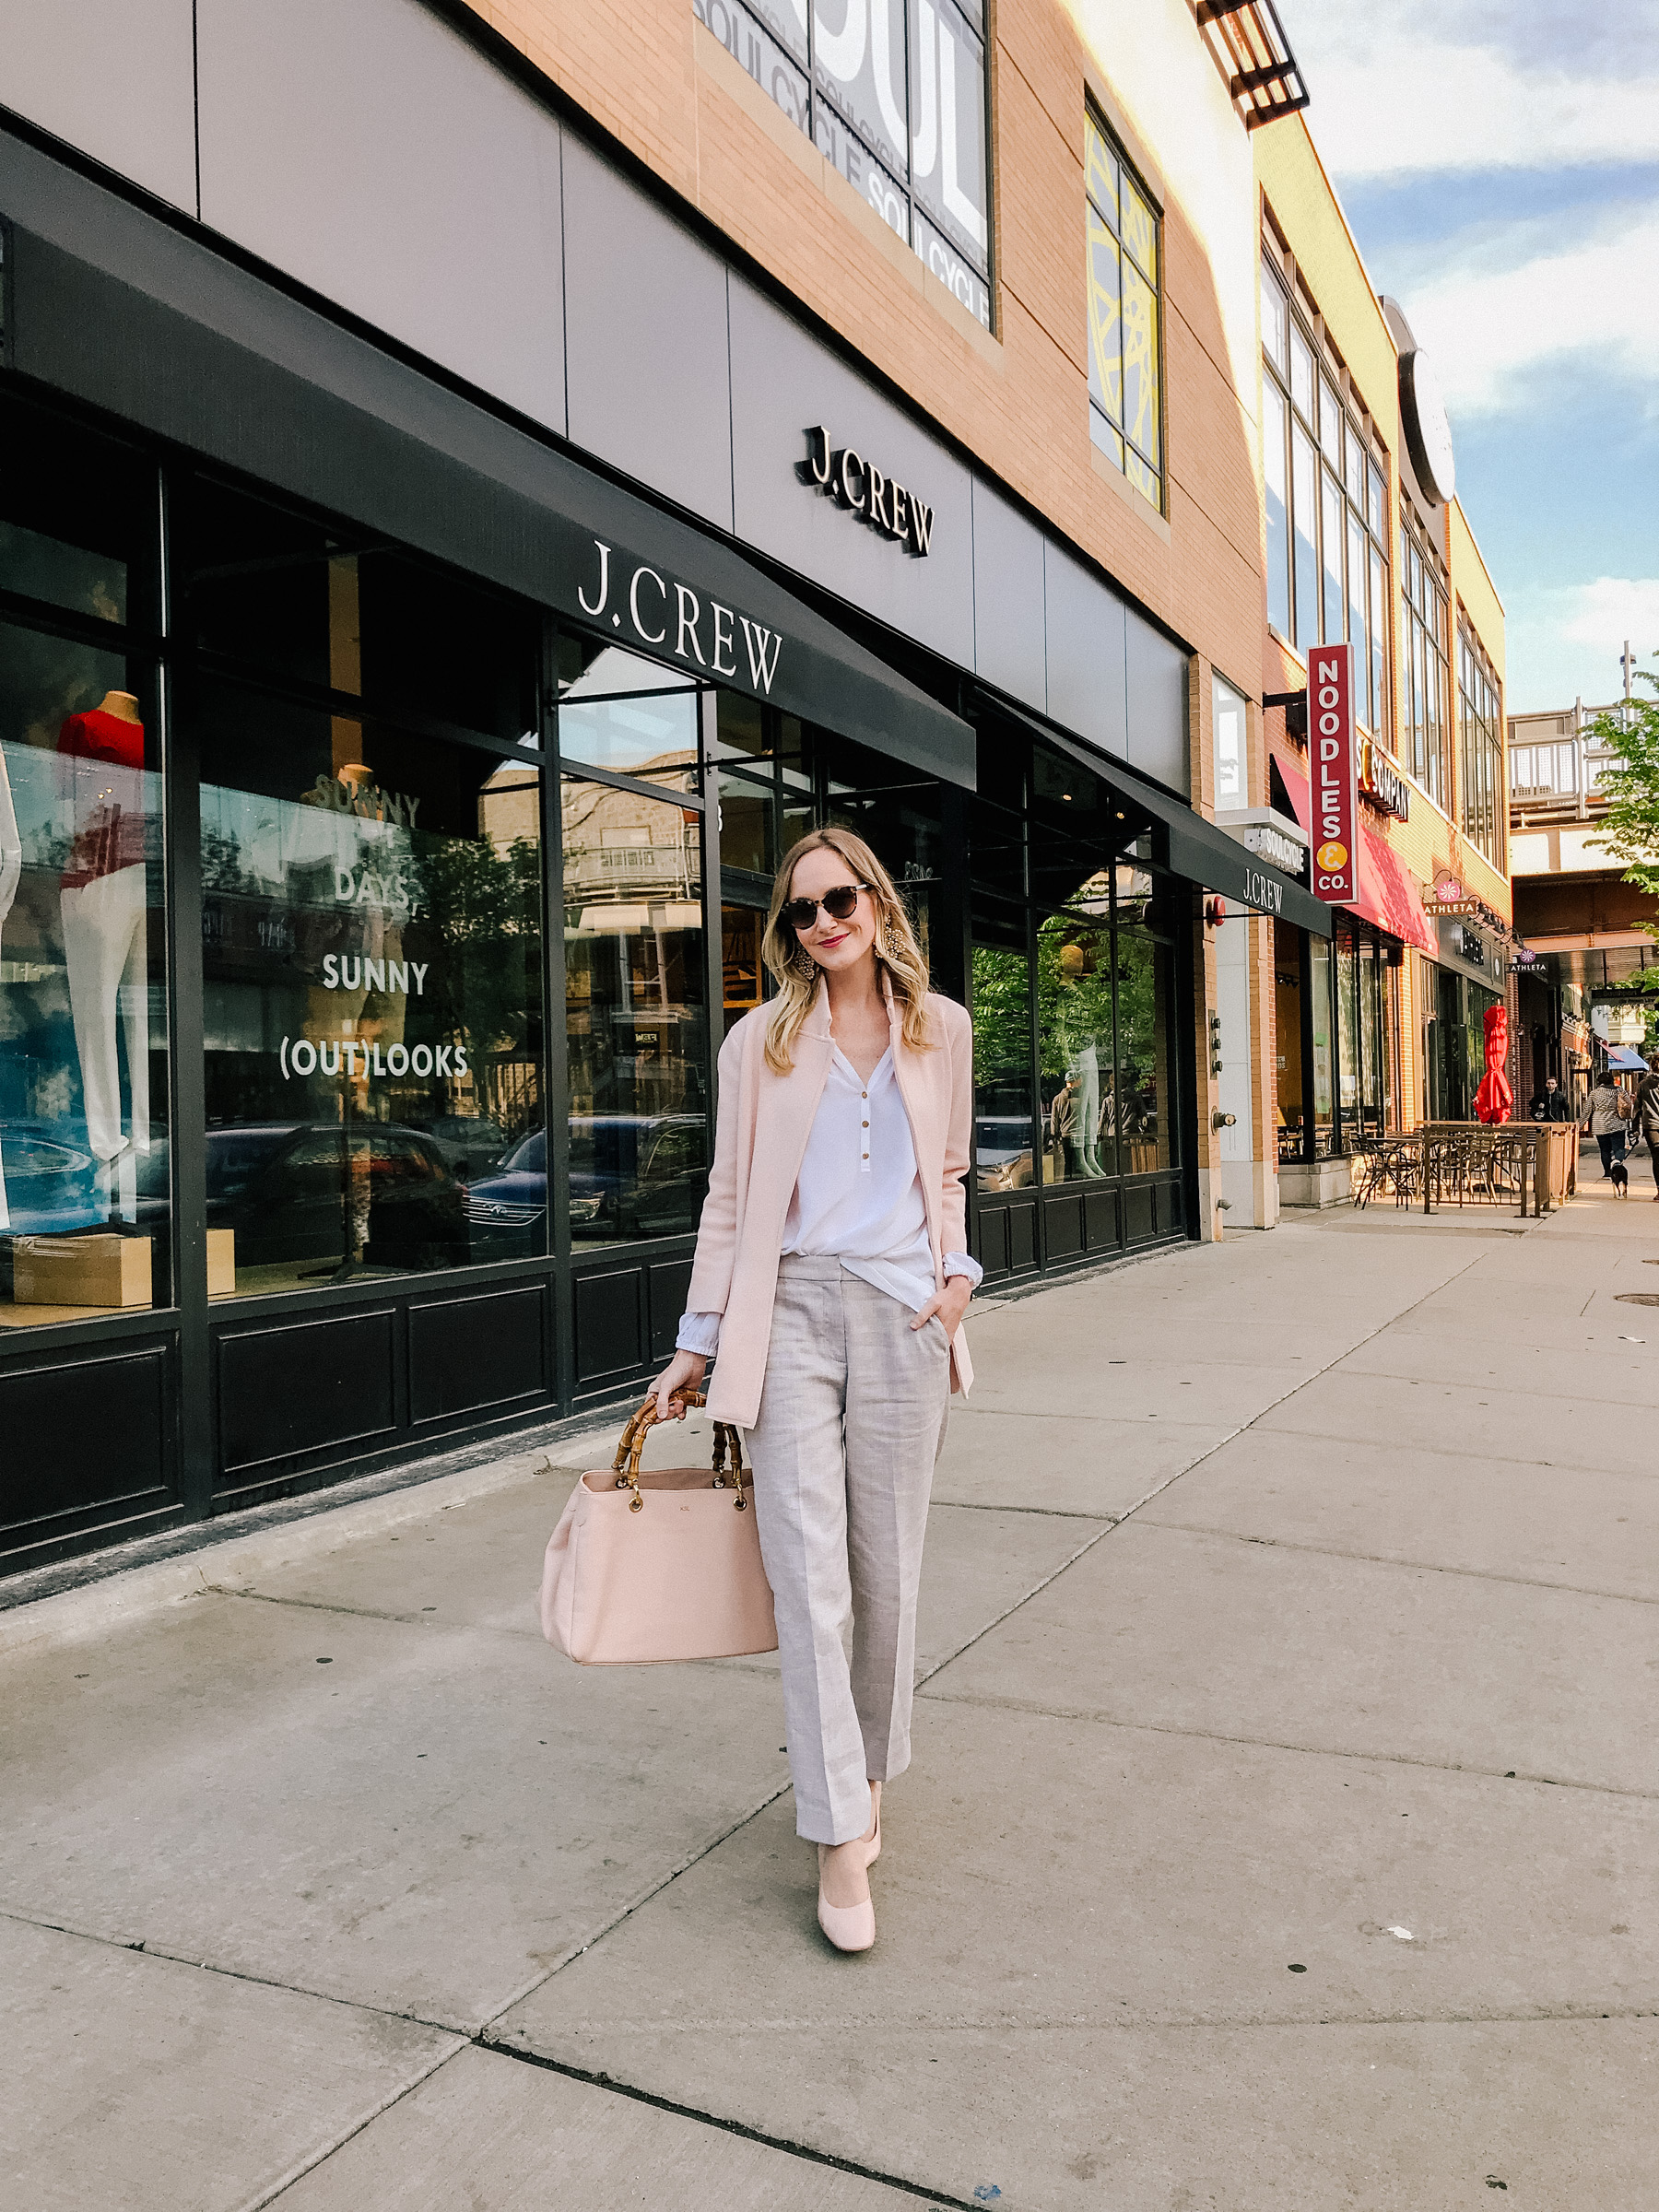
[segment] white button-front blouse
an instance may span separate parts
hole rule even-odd
[[[782,1253],[840,1258],[848,1271],[917,1312],[935,1295],[935,1288],[923,1190],[912,1139],[889,1048],[866,1082],[836,1047],[785,1221]],[[712,1357],[718,1348],[720,1315],[689,1312],[682,1318],[677,1347]],[[945,1276],[968,1276],[977,1288],[983,1271],[967,1253],[947,1253],[943,1260]]]

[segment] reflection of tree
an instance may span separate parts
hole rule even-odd
[[[419,899],[413,923],[432,931],[434,957],[422,1004],[435,1017],[441,1036],[453,1034],[476,1053],[528,1049],[531,1013],[539,994],[532,987],[540,948],[540,849],[528,840],[515,840],[503,854],[485,841],[459,838],[418,839],[410,871],[419,881]]]
[[[232,892],[253,889],[256,888],[242,867],[240,841],[235,836],[204,822],[201,831],[201,879],[204,891]]]
[[[975,1088],[982,1102],[996,1090],[1012,1090],[1021,1097],[1029,1092],[1030,1006],[1026,955],[1021,950],[977,944],[972,950],[972,1009]]]
[[[1051,915],[1041,924],[1038,934],[1038,1003],[1041,1076],[1063,1079],[1084,1047],[1095,1043],[1106,1064],[1110,1062],[1112,1030],[1110,938],[1107,929],[1071,918]]]

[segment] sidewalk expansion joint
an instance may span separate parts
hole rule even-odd
[[[205,1583],[202,1594],[294,1609],[307,1610],[332,1616],[418,1627],[425,1630],[444,1630],[524,1641],[534,1637],[535,1629],[514,1630],[487,1622],[422,1618],[421,1613],[410,1613],[280,1594],[249,1587]]]
[[[1600,1600],[1648,1606],[1659,1605],[1659,1595],[1606,1590],[1557,1583],[1547,1579],[1447,1563],[1394,1558],[1192,1524],[1140,1518],[1135,1525],[1163,1533],[1193,1535],[1391,1569],[1416,1574],[1435,1574],[1478,1580],[1506,1586],[1531,1588]]]
[[[482,2050],[599,2088],[679,2118],[687,2119],[802,2160],[884,2186],[928,2206],[951,2207],[953,2212],[982,2212],[982,2205],[927,2186],[659,2095],[616,2078],[606,2072],[580,2067],[484,2035],[473,2039]]]
[[[1504,1770],[1430,1759],[1407,1753],[1295,1742],[1126,1718],[1094,1708],[1060,1706],[1004,1695],[931,1689],[919,1681],[915,1694],[935,1701],[958,1704],[978,1710],[999,1710],[1133,1732],[1181,1737],[1310,1757],[1408,1767],[1482,1780],[1508,1780],[1647,1803],[1659,1802],[1659,1790],[1636,1788],[1514,1770]]]
[[[222,1963],[198,1954],[171,1949],[156,1939],[122,1937],[0,1901],[0,1919],[111,1949],[135,1954],[238,1983],[279,1991],[356,2013],[424,2028],[454,2038],[456,2050],[474,2039],[474,2030],[466,2025],[389,2005],[378,2004]]]

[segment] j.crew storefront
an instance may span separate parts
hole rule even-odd
[[[673,1344],[710,1158],[715,1054],[726,1025],[765,994],[758,926],[778,853],[812,823],[850,821],[876,845],[912,898],[939,986],[972,1004],[976,1042],[975,1243],[993,1278],[1193,1233],[1196,1205],[1192,937],[1206,833],[1171,790],[1183,734],[1185,656],[1031,527],[1040,607],[1105,608],[1120,755],[1148,746],[1147,771],[1092,748],[1089,720],[1034,717],[916,636],[899,672],[812,588],[625,488],[20,142],[0,139],[6,320],[0,448],[0,1560],[15,1569],[568,1412],[633,1389]],[[787,489],[853,532],[857,499],[818,491],[808,438]],[[936,558],[895,511],[883,510],[895,562]],[[841,494],[873,491],[869,465],[836,443]],[[916,483],[932,530],[954,525]]]

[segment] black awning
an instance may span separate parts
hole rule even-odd
[[[0,132],[0,215],[13,223],[7,336],[11,367],[181,446],[597,628],[619,644],[758,698],[965,788],[975,784],[976,737],[965,722],[839,630],[718,535],[622,487],[136,206]]]
[[[1333,935],[1333,912],[1303,885],[1261,858],[1163,786],[1085,741],[1052,728],[1030,715],[998,702],[998,712],[1021,723],[1037,736],[1077,760],[1169,830],[1169,865],[1176,873],[1249,909],[1272,914],[1324,938]]]

